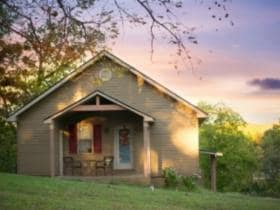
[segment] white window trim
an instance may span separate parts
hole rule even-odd
[[[94,154],[94,147],[93,140],[94,142],[93,135],[93,124],[88,122],[83,122],[85,123],[89,123],[91,127],[90,131],[91,141],[91,152],[86,152],[80,153],[80,146],[79,142],[84,140],[80,140],[80,127],[79,129],[81,122],[80,122],[78,123],[77,124],[77,132],[78,130],[77,135],[77,154],[79,155],[83,155]]]

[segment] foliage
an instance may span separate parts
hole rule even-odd
[[[246,187],[242,189],[242,192],[245,193],[252,195],[264,196],[267,195],[266,192],[266,184],[265,180],[261,179],[259,180],[254,180],[250,183],[248,183],[248,185]]]
[[[20,65],[18,63],[22,60],[29,62],[27,57],[23,54],[24,48],[20,43],[7,43],[0,39],[0,116],[6,117],[11,110],[13,110],[15,105],[21,105],[27,97],[28,98],[31,94],[28,88],[29,84],[26,80],[30,72],[25,69],[23,62],[21,65],[23,69],[20,69],[16,66]]]
[[[253,173],[258,169],[258,150],[256,147],[240,129],[241,128],[246,125],[246,123],[239,114],[223,104],[211,105],[204,103],[200,103],[198,106],[209,113],[209,118],[201,124],[200,135],[200,148],[206,149],[212,151],[223,152],[223,157],[218,158],[217,165],[217,189],[221,191],[240,191],[252,181]],[[210,164],[209,157],[203,154],[201,154],[200,163],[204,178],[205,185],[209,187],[210,183]]]
[[[259,124],[249,123],[243,128],[240,129],[249,137],[249,138],[253,140],[254,143],[258,145],[260,144],[265,131],[271,128],[272,128],[272,124],[269,123],[265,124]]]
[[[131,186],[122,184],[112,185],[97,183],[93,181],[87,182],[75,181],[42,177],[23,176],[4,174],[0,174],[0,209],[10,210],[11,209],[31,210],[44,209],[67,209],[71,210],[78,209],[107,209],[123,209],[121,210],[133,209],[137,210],[143,209],[180,210],[184,209],[199,210],[227,210],[261,210],[265,209],[274,210],[279,209],[280,203],[280,199],[263,198],[244,195],[236,193],[214,193],[204,190],[197,192],[191,192],[187,193],[180,191],[173,191],[157,188],[153,192],[149,187]]]
[[[179,180],[179,176],[176,171],[175,169],[171,168],[165,168],[163,171],[163,175],[165,183],[166,186],[169,187],[173,188],[178,186]]]
[[[168,167],[163,170],[163,176],[165,184],[166,187],[171,188],[178,188],[189,192],[193,191],[197,189],[197,177],[193,175],[194,176],[185,176],[178,174],[176,170],[173,168]]]
[[[263,150],[263,171],[267,179],[272,181],[277,180],[280,176],[280,125],[280,120],[279,123],[274,125],[273,128],[266,131],[262,139],[261,146]]]
[[[16,172],[16,141],[15,128],[12,124],[8,123],[1,117],[0,118],[0,172]]]
[[[267,192],[270,194],[276,195],[280,196],[280,120],[279,123],[274,125],[273,126],[273,127],[265,132],[263,138],[262,137],[261,147],[263,151],[262,170],[265,176],[265,177],[267,184]]]
[[[242,192],[247,193],[251,195],[265,196],[276,197],[280,198],[280,179],[275,180],[272,182],[265,179],[257,179],[255,180],[254,180],[245,187],[247,188],[242,189]]]
[[[196,190],[197,188],[197,177],[195,176],[181,176],[181,180],[184,187],[185,187],[186,191],[190,192]]]

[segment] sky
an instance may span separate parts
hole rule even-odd
[[[202,5],[199,1],[185,0],[183,6],[182,13],[176,15],[184,25],[196,27],[195,33],[199,42],[197,45],[186,43],[191,52],[195,64],[193,70],[188,63],[181,62],[177,71],[170,63],[175,59],[171,54],[174,49],[165,44],[163,40],[157,39],[155,43],[155,49],[153,60],[150,59],[150,37],[147,29],[138,27],[125,27],[116,43],[112,48],[112,52],[128,63],[194,104],[200,101],[205,101],[209,103],[224,103],[240,113],[243,118],[250,123],[264,124],[277,122],[280,117],[280,0],[233,0],[227,5],[230,18],[234,23],[234,27],[227,21],[219,21],[211,18],[211,13],[208,9],[208,4],[206,0]]]

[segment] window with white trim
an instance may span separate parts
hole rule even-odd
[[[78,140],[78,153],[81,154],[92,153],[93,151],[93,146],[92,142],[93,134],[93,130],[92,123],[87,121],[82,121],[78,123],[78,130],[77,134]]]

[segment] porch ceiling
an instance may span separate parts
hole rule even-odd
[[[51,123],[52,121],[53,120],[62,115],[66,113],[71,111],[75,111],[79,110],[83,106],[82,104],[94,97],[96,96],[100,96],[112,102],[116,105],[115,108],[115,110],[109,110],[112,111],[117,111],[116,107],[119,107],[123,109],[121,110],[128,110],[142,117],[143,117],[144,121],[150,122],[154,122],[154,118],[145,113],[142,112],[108,95],[98,90],[97,90],[87,96],[57,112],[51,115],[44,120],[44,123]],[[99,108],[94,105],[91,105],[92,111],[107,111],[103,109],[103,110]],[[102,105],[108,107],[110,107],[107,105]],[[90,105],[86,105],[88,106],[89,109],[90,107]],[[111,107],[113,108],[112,104]]]

